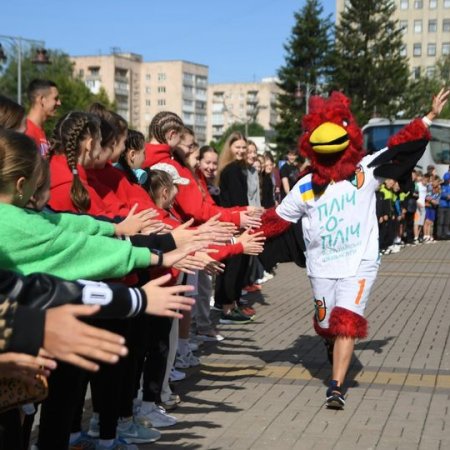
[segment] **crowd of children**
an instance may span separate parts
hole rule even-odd
[[[59,118],[48,140],[43,129],[44,122],[55,115],[61,103],[55,83],[35,79],[28,88],[32,114],[26,117],[23,107],[0,95],[0,230],[6,238],[0,245],[0,268],[4,282],[0,283],[0,318],[5,325],[0,328],[0,367],[2,374],[27,383],[37,374],[48,378],[48,397],[41,403],[36,450],[135,449],[135,444],[153,442],[161,438],[159,429],[177,424],[177,418],[166,411],[175,409],[181,401],[172,386],[187,376],[182,370],[201,364],[194,353],[202,341],[219,341],[223,339],[210,317],[210,307],[220,310],[219,324],[250,323],[257,312],[245,301],[245,293],[261,289],[261,285],[270,279],[276,263],[303,257],[301,237],[295,225],[276,241],[267,241],[259,229],[265,209],[277,206],[295,183],[306,163],[298,164],[296,151],[288,151],[284,166],[279,170],[270,151],[259,156],[256,144],[237,131],[229,135],[220,154],[211,146],[198,147],[194,134],[175,113],[163,111],[155,115],[149,126],[149,142],[141,132],[129,129],[124,118],[98,104],[91,105],[88,111],[72,111]],[[380,252],[391,253],[403,243],[433,242],[433,238],[448,238],[449,173],[441,180],[433,173],[413,172],[413,186],[406,189],[393,180],[386,180],[377,194],[377,209],[380,228]],[[4,449],[27,449],[37,404],[13,409],[0,413],[0,434]],[[93,410],[88,430],[82,430],[83,408],[88,387],[91,393]]]
[[[411,181],[402,186],[396,181],[392,179],[386,179],[377,192],[377,214],[379,225],[379,239],[380,254],[398,253],[405,246],[433,243],[437,240],[446,240],[450,238],[450,222],[449,218],[450,196],[450,171],[446,172],[442,178],[437,175],[434,166],[429,165],[425,174],[418,169],[414,169],[411,174]]]
[[[199,149],[194,134],[175,113],[161,112],[150,123],[148,144],[140,132],[129,130],[126,120],[96,103],[87,112],[73,111],[59,118],[48,140],[42,127],[47,119],[54,116],[61,103],[55,83],[35,79],[28,90],[34,116],[26,118],[24,108],[9,99],[0,96],[0,230],[10,238],[1,242],[0,265],[15,282],[2,284],[1,299],[3,320],[0,365],[3,374],[29,382],[38,373],[48,378],[48,394],[40,408],[36,449],[134,449],[136,444],[158,441],[161,428],[174,425],[178,420],[167,413],[181,402],[171,383],[186,377],[182,370],[201,363],[193,353],[199,345],[189,339],[193,332],[198,340],[223,340],[210,319],[210,298],[214,295],[222,310],[221,323],[250,323],[256,312],[241,300],[242,287],[266,281],[263,266],[257,257],[264,249],[265,236],[256,230],[261,224],[260,177],[247,161],[256,159],[256,146],[247,153],[248,141],[243,135],[230,136],[222,153],[229,159],[218,162],[218,154],[212,147]],[[2,448],[28,448],[35,410],[32,404],[0,414]],[[88,430],[82,430],[83,407],[88,385],[91,391],[93,410]],[[226,174],[231,170],[242,174],[242,188],[238,192]],[[75,338],[69,343],[69,333],[79,333],[81,342]],[[89,326],[75,317],[89,315]],[[28,300],[36,293],[42,297],[37,301]],[[65,330],[54,321],[71,325]],[[27,284],[27,293],[17,287]],[[256,174],[252,182],[246,172]],[[28,321],[19,320],[26,311]]]

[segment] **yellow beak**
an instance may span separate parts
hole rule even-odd
[[[349,144],[349,138],[347,132],[343,127],[331,122],[325,122],[315,129],[311,135],[309,140],[313,150],[317,153],[328,154],[336,153],[345,150]]]

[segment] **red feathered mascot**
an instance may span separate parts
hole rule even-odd
[[[299,140],[300,151],[311,163],[310,172],[302,176],[275,211],[278,217],[290,223],[301,221],[306,251],[306,269],[311,282],[315,305],[314,326],[317,333],[324,338],[332,368],[332,380],[326,394],[328,407],[342,409],[345,404],[342,386],[351,358],[355,339],[366,337],[368,328],[364,313],[371,288],[375,280],[379,264],[378,241],[378,225],[375,212],[375,192],[384,177],[399,179],[410,176],[410,172],[422,154],[430,137],[428,129],[431,122],[441,111],[450,93],[442,91],[434,98],[431,112],[422,119],[415,119],[390,140],[388,147],[372,155],[364,155],[362,133],[350,111],[350,100],[340,92],[334,92],[327,98],[315,96],[311,98],[309,113],[302,119],[303,133]],[[277,229],[282,230],[284,225],[276,224],[276,220],[269,213],[265,224],[272,233]]]

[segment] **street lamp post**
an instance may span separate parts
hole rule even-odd
[[[50,64],[50,61],[47,55],[47,51],[45,49],[45,41],[36,40],[15,36],[0,35],[0,39],[9,43],[15,50],[17,61],[17,101],[20,105],[22,102],[22,62],[23,44],[26,43],[36,48],[36,56],[32,63],[39,64]],[[4,62],[7,58],[1,43],[0,44],[0,62]]]
[[[308,81],[307,83],[306,81],[304,93],[305,91],[305,113],[308,114],[309,112],[309,100],[312,93],[314,92],[315,88],[313,85],[312,87]],[[303,96],[303,91],[301,87],[301,83],[297,81],[297,87],[295,93],[295,97],[299,104],[300,103]]]

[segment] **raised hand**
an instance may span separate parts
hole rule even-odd
[[[259,228],[262,224],[260,217],[254,217],[248,214],[247,211],[244,211],[240,213],[240,224],[241,228]]]
[[[111,364],[116,363],[121,356],[125,356],[128,351],[124,345],[125,341],[122,336],[83,323],[77,318],[91,316],[99,311],[100,306],[78,305],[66,305],[48,309],[46,315],[43,347],[52,357],[77,366],[90,371],[95,371],[99,370],[99,365],[90,360],[95,360]]]
[[[248,215],[252,216],[253,217],[261,217],[263,214],[265,210],[263,207],[253,206],[248,206],[246,211]]]
[[[225,264],[212,258],[207,252],[196,252],[194,256],[198,261],[204,264],[204,268],[203,269],[207,274],[211,275],[218,274],[224,272]]]
[[[434,96],[432,102],[432,106],[431,111],[427,114],[428,120],[432,120],[439,116],[447,102],[450,94],[450,90],[446,90],[445,88],[442,88],[437,95]]]
[[[191,291],[195,288],[188,285],[164,286],[171,278],[170,274],[168,274],[151,281],[143,286],[142,289],[146,292],[147,298],[147,306],[146,313],[153,315],[165,317],[178,318],[180,319],[184,316],[177,311],[178,310],[190,311],[195,302],[194,299],[179,295]]]
[[[203,243],[208,244],[212,242],[214,237],[210,231],[199,228],[195,229],[189,229],[192,225],[195,219],[191,219],[174,229],[171,233],[177,247],[178,248],[191,243]]]
[[[165,223],[158,219],[154,219],[150,220],[148,225],[145,226],[141,231],[142,234],[164,234],[168,233],[172,231],[173,227]]]
[[[265,238],[263,232],[253,233],[255,234],[250,234],[250,230],[248,229],[237,238],[236,237],[236,241],[242,243],[244,250],[244,254],[251,255],[255,256],[259,254],[263,251]]]
[[[138,204],[135,204],[130,210],[127,216],[123,221],[118,224],[115,224],[115,235],[125,235],[129,236],[134,235],[145,229],[146,227],[151,225],[152,219],[158,215],[154,209],[148,209],[135,214]]]

